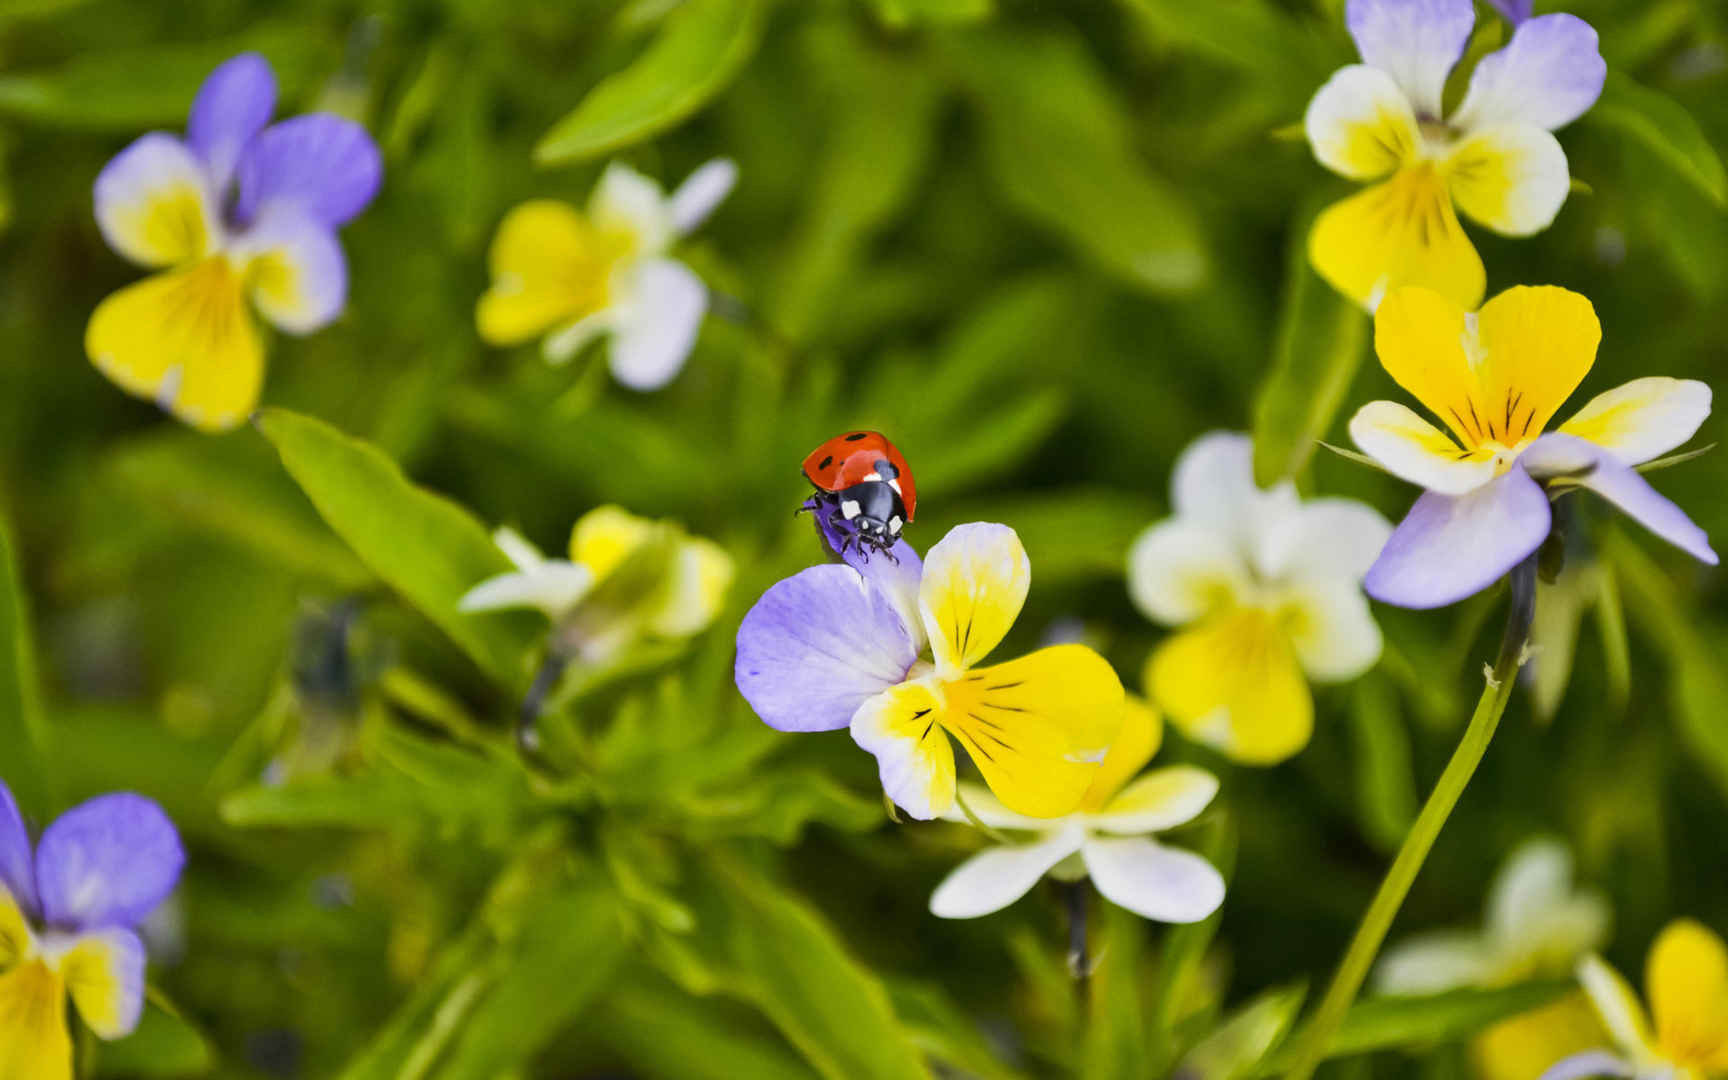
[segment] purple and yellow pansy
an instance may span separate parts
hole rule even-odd
[[[65,1005],[69,996],[84,1024],[100,1038],[112,1040],[130,1034],[139,1023],[145,996],[145,946],[135,930],[174,889],[186,860],[178,833],[158,805],[144,797],[125,793],[104,795],[77,806],[47,826],[34,848],[11,791],[0,781],[0,1075],[10,1080],[70,1080],[73,1074],[72,1043]]]
[[[100,371],[128,393],[154,402],[202,431],[224,431],[246,418],[259,401],[265,368],[265,344],[252,310],[281,331],[302,336],[324,327],[341,313],[347,297],[347,267],[336,231],[369,205],[381,183],[381,155],[369,134],[355,121],[319,112],[268,124],[276,99],[276,78],[264,57],[246,52],[223,63],[207,78],[193,102],[184,139],[159,131],[141,136],[107,164],[94,183],[95,216],[106,242],[117,254],[157,273],[110,296],[97,307],[86,330],[86,354]]]

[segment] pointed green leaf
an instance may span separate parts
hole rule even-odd
[[[529,654],[537,646],[542,620],[525,613],[464,614],[456,609],[460,597],[483,579],[514,569],[482,525],[455,502],[408,481],[397,465],[376,448],[321,421],[279,409],[267,409],[255,423],[275,446],[288,472],[306,493],[323,518],[370,570],[410,602],[498,682],[513,688],[527,679]]]
[[[1728,178],[1723,163],[1700,126],[1682,105],[1660,92],[1643,86],[1619,71],[1610,70],[1601,98],[1585,116],[1587,123],[1617,131],[1658,158],[1720,207],[1728,205]]]
[[[762,0],[689,0],[667,17],[655,41],[633,64],[601,81],[575,109],[550,130],[533,150],[537,164],[552,165],[589,159],[621,149],[663,131],[690,116],[726,87],[754,52],[760,37],[764,5]]]

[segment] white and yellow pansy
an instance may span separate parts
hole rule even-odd
[[[1473,0],[1348,0],[1345,20],[1363,61],[1341,69],[1315,94],[1306,111],[1305,129],[1318,162],[1348,179],[1378,182],[1322,212],[1309,237],[1309,255],[1314,268],[1338,290],[1371,310],[1391,291],[1403,285],[1425,285],[1466,309],[1480,304],[1485,288],[1484,264],[1459,222],[1455,208],[1493,231],[1512,236],[1528,236],[1549,226],[1568,195],[1570,180],[1566,156],[1552,133],[1589,109],[1601,93],[1606,71],[1593,28],[1572,15],[1556,13],[1519,21],[1507,45],[1478,62],[1461,105],[1445,116],[1442,98],[1448,75],[1465,50],[1476,18]]]
[[[111,248],[122,257],[159,273],[110,295],[94,310],[85,335],[86,352],[96,368],[128,393],[155,402],[188,424],[210,432],[230,428],[254,411],[263,385],[266,346],[251,309],[282,331],[299,335],[320,329],[341,314],[347,295],[347,268],[336,232],[370,203],[382,179],[381,154],[363,127],[342,117],[315,112],[266,127],[276,98],[275,78],[264,58],[247,52],[221,65],[208,77],[194,101],[184,141],[161,131],[140,137],[108,163],[94,185],[96,222]]]
[[[578,652],[590,662],[606,658],[643,636],[671,641],[693,636],[710,626],[722,608],[736,570],[729,553],[711,540],[686,535],[677,525],[638,517],[615,505],[597,507],[578,520],[572,531],[567,559],[548,558],[514,530],[501,527],[493,538],[517,570],[482,581],[461,598],[460,610],[473,613],[520,608],[541,610],[557,627],[576,623]],[[590,613],[584,608],[625,561],[646,544],[666,540],[670,547],[652,580]]]
[[[1000,802],[1015,813],[1044,819],[1068,814],[1081,803],[1122,723],[1124,691],[1108,661],[1084,645],[1054,645],[1004,663],[980,666],[1010,630],[1028,594],[1031,565],[1016,533],[1005,524],[975,523],[957,526],[931,549],[922,564],[904,542],[894,548],[895,559],[872,557],[861,570],[841,563],[811,567],[771,587],[746,616],[737,636],[736,684],[764,722],[781,731],[850,730],[856,742],[877,757],[882,788],[908,815],[927,820],[942,816],[954,806],[957,777],[952,741],[958,740]]]
[[[1186,736],[1210,744],[1236,762],[1272,765],[1302,750],[1312,733],[1313,705],[1307,680],[1331,682],[1352,680],[1377,662],[1383,641],[1360,587],[1362,576],[1389,535],[1389,526],[1377,512],[1352,500],[1330,498],[1303,501],[1288,481],[1266,491],[1253,483],[1251,442],[1246,435],[1216,432],[1198,438],[1178,459],[1172,477],[1172,517],[1147,529],[1133,544],[1128,561],[1128,591],[1139,609],[1159,624],[1183,628],[1156,647],[1144,672],[1149,695]]]
[[[550,363],[566,363],[587,343],[609,334],[611,372],[620,383],[637,390],[654,390],[675,378],[693,346],[709,301],[704,285],[685,265],[666,256],[673,244],[703,222],[734,185],[737,170],[730,160],[716,159],[699,168],[669,197],[656,182],[617,162],[606,167],[585,212],[558,200],[536,199],[516,207],[503,219],[490,253],[492,284],[477,305],[479,335],[490,344],[509,347],[543,337],[543,353]]]
[[[1699,922],[1683,918],[1667,925],[1652,946],[1646,967],[1645,988],[1651,1008],[1648,1013],[1624,978],[1598,956],[1592,955],[1580,962],[1577,973],[1613,1045],[1578,1054],[1558,1062],[1543,1075],[1542,1080],[1579,1080],[1586,1077],[1625,1077],[1637,1080],[1711,1080],[1728,1074],[1728,948],[1720,936]]]
[[[992,845],[967,860],[946,877],[931,896],[930,911],[942,918],[972,918],[998,911],[1022,897],[1045,875],[1068,882],[1089,877],[1105,898],[1148,919],[1177,923],[1194,922],[1209,916],[1222,902],[1226,885],[1217,870],[1200,855],[1157,842],[1151,835],[1190,822],[1208,806],[1219,788],[1215,776],[1193,766],[1169,766],[1134,778],[1156,752],[1162,739],[1162,722],[1154,708],[1131,697],[1124,708],[1122,729],[1075,811],[1057,819],[1038,819],[1011,811],[986,789],[970,783],[959,784],[961,802],[944,815],[954,821],[976,820],[988,828],[1028,835],[1024,841]]]

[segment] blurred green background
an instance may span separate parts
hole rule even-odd
[[[97,1075],[330,1077],[1008,1077],[1166,1075],[1219,1016],[1266,991],[1323,983],[1464,722],[1497,633],[1499,596],[1427,615],[1379,609],[1388,655],[1357,685],[1320,690],[1314,742],[1282,768],[1239,769],[1171,734],[1160,761],[1199,760],[1224,778],[1220,807],[1179,839],[1210,852],[1232,878],[1221,918],[1179,931],[1094,908],[1109,966],[1079,995],[1064,971],[1061,905],[1042,889],[998,916],[952,924],[926,914],[929,891],[977,840],[956,825],[893,826],[882,811],[873,762],[844,735],[783,737],[755,719],[730,682],[736,621],[768,584],[822,557],[798,505],[802,455],[844,427],[887,431],[916,467],[921,550],[962,520],[1006,521],[1022,535],[1034,574],[1013,650],[1077,620],[1134,687],[1158,632],[1127,603],[1122,566],[1129,541],[1162,513],[1174,455],[1205,430],[1256,428],[1267,469],[1401,516],[1414,491],[1321,450],[1360,402],[1398,395],[1369,355],[1367,319],[1334,299],[1300,261],[1307,220],[1349,186],[1318,167],[1293,124],[1331,70],[1354,59],[1337,0],[687,0],[479,2],[0,0],[0,541],[0,771],[39,821],[97,791],[134,788],[163,802],[194,854],[151,974],[182,1019],[153,1006],[142,1033],[86,1059]],[[371,444],[486,527],[509,522],[552,551],[584,510],[610,501],[720,540],[741,569],[722,619],[687,648],[651,650],[567,687],[547,720],[552,766],[524,766],[507,728],[535,661],[536,619],[498,622],[506,668],[485,672],[391,586],[390,553],[446,543],[410,522],[357,555],[315,512],[258,430],[202,437],[110,386],[83,358],[82,330],[96,302],[137,275],[104,247],[91,216],[90,186],[102,163],[144,129],[176,130],[208,69],[245,48],[272,60],[288,111],[333,107],[367,122],[387,156],[383,194],[343,236],[353,275],[347,315],[314,338],[274,341],[265,403],[317,417]],[[1521,695],[1393,931],[1476,921],[1490,874],[1514,843],[1538,832],[1564,836],[1618,912],[1611,959],[1634,973],[1656,928],[1678,913],[1727,927],[1728,607],[1719,576],[1585,503],[1582,524],[1599,567],[1569,686],[1552,709]],[[1728,349],[1728,187],[1715,149],[1728,140],[1728,8],[1707,2],[1569,3],[1599,30],[1612,75],[1603,103],[1560,135],[1578,185],[1552,230],[1518,242],[1473,229],[1494,293],[1515,283],[1559,283],[1593,299],[1606,336],[1576,401],[1646,373],[1718,381]],[[533,195],[579,200],[614,156],[669,184],[718,154],[739,163],[741,183],[686,254],[733,316],[710,315],[692,362],[667,390],[642,396],[613,385],[593,350],[565,369],[479,343],[472,322],[491,234],[506,209]],[[1468,1076],[1463,1038],[1517,1001],[1399,1012],[1332,1076]],[[1728,457],[1718,452],[1655,478],[1719,542],[1728,535]],[[346,732],[338,761],[270,787],[262,770],[320,723]],[[1475,50],[1495,47],[1506,31],[1484,5]]]

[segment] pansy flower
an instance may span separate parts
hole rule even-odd
[[[1149,694],[1185,735],[1214,747],[1235,761],[1273,765],[1304,748],[1312,732],[1313,704],[1307,681],[1348,681],[1370,668],[1380,656],[1382,638],[1360,588],[1361,578],[1391,530],[1380,514],[1357,502],[1332,497],[1303,501],[1288,481],[1266,491],[1254,485],[1251,440],[1243,434],[1216,432],[1198,438],[1180,455],[1172,475],[1172,518],[1149,527],[1133,544],[1128,558],[1128,588],[1134,603],[1152,620],[1182,630],[1163,641],[1150,657],[1144,675]]]
[[[1537,549],[1551,531],[1550,497],[1574,487],[1587,487],[1664,539],[1709,565],[1718,561],[1703,531],[1633,469],[1687,442],[1710,412],[1711,390],[1698,381],[1646,376],[1599,395],[1553,433],[1542,433],[1563,402],[1583,380],[1593,363],[1602,331],[1589,300],[1568,290],[1546,286],[1510,288],[1473,313],[1428,288],[1405,288],[1389,296],[1375,315],[1375,346],[1385,371],[1445,425],[1444,432],[1402,404],[1382,401],[1365,404],[1349,422],[1356,446],[1390,473],[1426,488],[1369,570],[1365,583],[1371,597],[1405,607],[1430,608],[1451,604],[1492,584]]]
[[[72,1043],[65,1010],[68,994],[85,1024],[100,1038],[112,1040],[131,1034],[140,1020],[145,994],[145,947],[136,930],[173,889],[185,862],[177,830],[154,802],[133,794],[106,794],[72,809],[48,826],[34,850],[11,791],[0,781],[0,1075],[10,1080],[72,1080]]]
[[[1543,1074],[1542,1080],[1578,1080],[1585,1077],[1627,1077],[1639,1080],[1703,1080],[1728,1074],[1728,949],[1722,938],[1700,923],[1683,919],[1666,926],[1650,950],[1644,985],[1650,1004],[1649,1015],[1623,977],[1595,954],[1582,960],[1577,973],[1615,1047],[1593,1050],[1563,1060]]]
[[[1493,231],[1512,236],[1532,235],[1550,225],[1570,191],[1567,157],[1551,133],[1589,110],[1601,93],[1606,73],[1595,30],[1574,15],[1551,14],[1518,22],[1508,45],[1478,62],[1461,105],[1446,117],[1441,98],[1449,74],[1470,40],[1475,14],[1473,0],[1347,0],[1346,23],[1364,62],[1342,68],[1316,93],[1305,114],[1305,130],[1317,161],[1342,176],[1377,184],[1326,209],[1309,235],[1309,256],[1317,272],[1341,292],[1372,310],[1383,296],[1404,284],[1431,287],[1462,307],[1477,307],[1485,290],[1484,264],[1460,225],[1455,208]]]
[[[280,330],[301,336],[321,328],[340,315],[347,295],[347,269],[336,230],[362,211],[378,191],[382,172],[380,152],[363,126],[333,114],[313,113],[266,126],[275,103],[276,83],[269,64],[258,54],[244,53],[224,63],[208,77],[194,100],[184,140],[160,131],[141,136],[106,165],[94,184],[95,215],[107,243],[119,256],[160,272],[103,300],[86,329],[86,351],[97,368],[128,393],[154,401],[187,423],[209,432],[228,429],[250,414],[258,401],[264,374],[264,344],[251,308]]]
[[[569,541],[569,559],[549,559],[515,531],[504,527],[494,535],[495,542],[517,569],[476,584],[459,602],[460,611],[477,612],[525,608],[543,611],[557,627],[575,629],[579,652],[590,661],[602,660],[643,635],[668,641],[690,637],[704,630],[718,616],[735,572],[729,553],[709,539],[688,536],[673,523],[651,521],[610,505],[591,510],[576,522]],[[652,568],[651,580],[638,583],[608,600],[605,588],[632,555],[657,540],[668,548],[664,564]]]
[[[1225,887],[1220,873],[1200,855],[1156,842],[1152,834],[1190,822],[1208,805],[1218,790],[1218,780],[1208,772],[1191,766],[1168,766],[1134,777],[1156,752],[1162,737],[1162,720],[1147,703],[1129,698],[1124,710],[1122,729],[1074,813],[1053,820],[1033,818],[1011,811],[986,790],[968,782],[959,785],[964,808],[952,807],[945,816],[955,821],[969,821],[968,812],[988,828],[1030,834],[1027,841],[994,845],[968,859],[945,878],[931,898],[930,911],[942,918],[971,918],[998,911],[1024,896],[1045,874],[1062,881],[1075,881],[1089,876],[1103,897],[1146,918],[1183,924],[1206,918],[1222,903]]]
[[[536,199],[512,209],[501,224],[490,252],[492,284],[477,304],[479,335],[491,345],[512,346],[543,337],[543,354],[550,363],[565,363],[590,341],[610,335],[610,367],[617,381],[638,391],[660,388],[677,375],[693,346],[708,304],[707,290],[694,272],[666,255],[675,242],[700,225],[729,192],[737,177],[733,162],[719,158],[699,168],[668,198],[656,182],[617,162],[606,167],[584,213],[566,202]]]
[[[980,666],[1014,624],[1029,591],[1030,563],[1016,532],[1003,524],[973,523],[955,527],[920,560],[902,540],[888,557],[810,567],[772,586],[745,617],[738,632],[735,677],[738,688],[764,722],[781,731],[812,732],[849,728],[856,742],[877,757],[883,790],[908,814],[926,820],[942,816],[954,805],[957,777],[951,739],[959,741],[1001,803],[1016,813],[1045,819],[1070,813],[1081,803],[1122,723],[1123,689],[1108,661],[1084,645],[1054,645],[1004,663]]]

